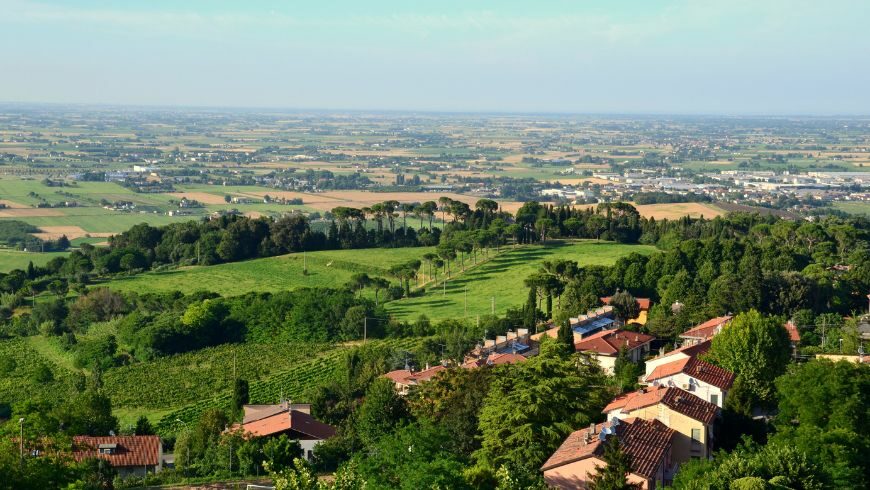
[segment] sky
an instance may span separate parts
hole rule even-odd
[[[0,101],[173,106],[198,106],[294,109],[483,112],[670,114],[870,114],[870,9],[865,0],[528,0],[279,1],[53,0],[0,0]]]

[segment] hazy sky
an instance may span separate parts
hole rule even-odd
[[[870,7],[865,0],[642,0],[488,1],[478,0],[328,1],[62,0],[44,1],[0,0],[0,101],[296,108],[468,111],[774,114],[870,114]]]

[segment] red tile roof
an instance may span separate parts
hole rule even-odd
[[[435,366],[419,372],[414,372],[407,370],[395,370],[382,375],[385,377],[393,381],[393,382],[407,385],[418,384],[425,381],[428,381],[440,372],[447,369],[447,368],[441,365],[437,365]]]
[[[640,311],[648,311],[651,306],[651,298],[635,298],[640,306]],[[607,296],[608,297],[600,297],[601,302],[605,304],[605,305],[609,305],[611,297]]]
[[[644,380],[648,382],[667,377],[680,373],[684,373],[694,378],[724,390],[730,389],[734,381],[735,375],[731,372],[702,360],[694,358],[685,358],[658,366]]]
[[[521,354],[511,353],[496,353],[488,356],[485,360],[481,359],[469,360],[462,364],[461,367],[469,369],[477,368],[486,365],[493,365],[512,364],[525,361],[527,358]]]
[[[621,347],[625,346],[629,350],[633,350],[655,339],[655,337],[646,334],[619,329],[602,331],[584,338],[575,344],[575,350],[582,352],[595,352],[602,355],[610,355],[614,356],[618,354]]]
[[[598,435],[605,427],[614,432],[616,437],[620,438],[622,450],[631,457],[631,472],[648,478],[654,476],[656,470],[663,460],[676,432],[656,420],[625,419],[614,428],[611,423],[597,424],[595,430],[595,435],[588,436],[589,428],[581,429],[570,434],[562,444],[544,464],[541,469],[545,471],[593,456],[601,456],[604,448]],[[613,434],[606,437],[615,437]]]
[[[603,409],[604,414],[621,408],[623,413],[628,414],[636,410],[661,403],[673,410],[686,416],[706,424],[712,423],[718,412],[717,406],[700,398],[693,394],[678,388],[668,387],[647,387],[647,388],[625,394],[615,399]]]
[[[680,335],[683,338],[699,338],[705,340],[711,339],[716,334],[716,330],[721,326],[729,322],[733,317],[729,315],[722,316],[711,319],[692,328]]]
[[[406,384],[410,384],[410,380],[413,373],[409,370],[404,369],[398,370],[391,371],[383,375],[385,377],[391,380],[395,383]]]
[[[656,357],[653,359],[659,359],[668,357],[674,354],[681,353],[689,357],[696,357],[709,351],[711,340],[707,340],[697,344],[686,345],[672,350]]]
[[[98,458],[110,461],[113,467],[126,467],[155,466],[159,465],[161,446],[160,438],[155,435],[145,435],[143,436],[108,436],[104,437],[78,436],[73,437],[73,458],[77,461],[89,458]],[[101,444],[116,444],[113,454],[100,454],[98,449]]]
[[[792,321],[788,321],[784,326],[788,333],[791,342],[796,343],[800,342],[801,338],[800,339],[800,334],[797,328]]]
[[[293,431],[316,439],[327,439],[335,435],[336,430],[331,426],[315,419],[307,413],[296,410],[285,410],[279,413],[243,424],[242,427],[243,431],[255,436],[267,436],[289,431]]]

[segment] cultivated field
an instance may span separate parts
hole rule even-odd
[[[702,217],[709,219],[725,214],[725,212],[714,205],[702,203],[667,203],[663,204],[637,205],[636,208],[642,216],[658,220],[665,219],[673,220],[688,216],[695,218]]]

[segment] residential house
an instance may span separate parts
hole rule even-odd
[[[599,467],[605,467],[607,463],[603,460],[604,446],[609,437],[619,437],[622,451],[631,457],[630,473],[626,477],[628,482],[637,485],[642,489],[654,489],[662,486],[672,477],[671,450],[676,431],[667,427],[657,420],[623,419],[615,418],[611,422],[598,424],[571,433],[562,444],[541,467],[547,487],[559,489],[569,489],[586,488],[591,477],[597,473]]]
[[[601,331],[615,327],[615,322],[613,308],[610,306],[605,306],[589,311],[586,314],[575,317],[569,319],[573,334],[575,343],[580,341],[585,337]],[[560,326],[551,324],[548,329],[542,332],[535,334],[530,337],[532,344],[537,345],[543,336],[548,336],[552,338],[557,338]]]
[[[667,352],[661,350],[658,356],[645,360],[645,365],[646,375],[651,374],[654,369],[661,365],[679,360],[693,358],[708,352],[712,342],[708,340],[697,344],[689,344]]]
[[[656,338],[650,335],[619,329],[602,331],[585,337],[575,344],[575,350],[592,355],[606,373],[613,374],[616,360],[621,350],[625,349],[630,359],[634,362],[639,362],[645,358],[650,350],[650,343]]]
[[[510,329],[503,335],[499,335],[494,339],[484,339],[483,343],[476,346],[466,357],[465,361],[472,360],[482,360],[495,353],[510,353],[528,355],[530,350],[529,331],[527,328],[519,328],[515,331]]]
[[[697,344],[711,339],[717,334],[732,320],[732,316],[727,315],[711,319],[692,328],[680,335],[680,338],[684,339],[684,345]]]
[[[511,353],[494,353],[483,359],[468,359],[460,366],[463,368],[472,369],[484,366],[492,366],[506,364],[513,364],[525,361],[527,358],[521,354]]]
[[[302,404],[285,401],[276,405],[244,405],[244,415],[241,428],[245,434],[256,437],[271,437],[286,434],[292,439],[298,440],[303,450],[303,455],[307,461],[311,459],[314,447],[335,435],[336,429],[330,425],[316,420],[311,414],[311,404]],[[236,425],[234,429],[240,427]]]
[[[656,367],[642,379],[646,385],[676,387],[690,392],[703,399],[721,408],[729,390],[733,384],[735,375],[731,372],[695,357],[689,357],[662,364]]]
[[[440,372],[448,369],[440,364],[433,367],[427,367],[424,371],[415,372],[409,369],[395,370],[385,374],[382,376],[394,382],[397,393],[403,396],[408,394],[412,388],[421,384],[431,379]]]
[[[797,348],[800,343],[801,338],[799,331],[797,327],[792,321],[787,321],[784,327],[788,333],[790,342],[792,349],[793,355],[797,355]]]
[[[150,473],[156,473],[162,470],[162,446],[160,438],[155,435],[132,436],[74,436],[72,458],[78,461],[90,458],[98,458],[108,461],[122,478],[129,476],[143,476]]]
[[[658,420],[668,427],[677,431],[672,448],[672,461],[677,465],[695,458],[707,458],[712,455],[713,443],[713,425],[719,413],[719,407],[679,388],[659,386],[654,386],[627,393],[615,399],[602,410],[611,420],[615,417],[622,419],[627,418],[638,418],[646,420]]]

